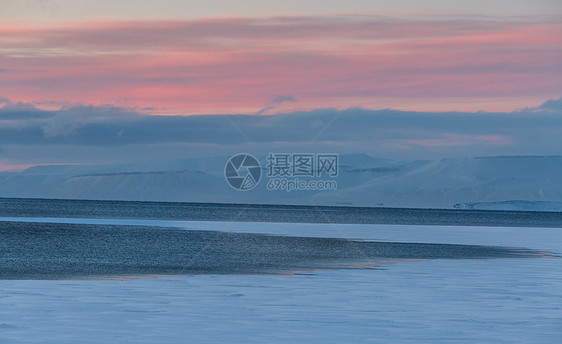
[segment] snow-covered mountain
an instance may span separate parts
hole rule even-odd
[[[394,207],[429,207],[450,208],[459,203],[490,202],[500,202],[516,200],[557,202],[562,200],[562,156],[515,157],[491,157],[456,159],[446,159],[417,166],[412,168],[383,175],[356,186],[336,191],[329,194],[316,195],[312,198],[320,204],[329,204],[332,198],[362,206],[374,205]]]
[[[542,210],[555,211],[562,209],[555,202],[562,202],[562,156],[529,156],[446,159],[439,161],[397,161],[375,158],[362,154],[350,154],[339,156],[339,176],[330,179],[337,182],[338,190],[320,191],[301,191],[267,190],[267,161],[265,156],[259,159],[262,166],[262,178],[257,187],[248,191],[238,191],[230,187],[224,178],[224,167],[229,157],[191,159],[157,162],[98,165],[38,166],[19,172],[0,172],[0,197],[18,197],[135,200],[248,203],[341,205],[399,207],[482,209]]]

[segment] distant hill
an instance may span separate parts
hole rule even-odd
[[[175,160],[171,161],[79,166],[36,166],[21,172],[0,172],[0,197],[66,198],[71,199],[132,200],[249,203],[341,205],[397,207],[560,211],[562,207],[562,156],[525,156],[446,159],[439,161],[396,161],[371,157],[362,153],[339,156],[339,175],[332,180],[337,181],[338,189],[330,191],[268,191],[266,186],[268,180],[266,156],[259,158],[263,171],[261,180],[256,188],[248,191],[236,191],[227,184],[223,171],[228,157]]]

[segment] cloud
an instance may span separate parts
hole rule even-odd
[[[41,98],[61,102],[98,104],[102,101],[125,107],[160,108],[164,113],[185,114],[209,113],[214,110],[198,92],[186,86],[185,80],[151,44],[153,42],[203,89],[221,108],[230,112],[256,112],[277,97],[293,97],[303,109],[326,107],[340,107],[353,97],[410,41],[415,41],[353,105],[368,108],[398,107],[411,110],[423,102],[431,109],[432,104],[448,104],[454,110],[469,111],[483,109],[482,100],[490,101],[490,108],[507,111],[553,96],[553,90],[562,89],[562,60],[559,47],[562,43],[562,28],[559,23],[549,21],[496,19],[487,17],[457,18],[389,18],[372,15],[351,16],[332,15],[324,16],[257,18],[217,18],[181,21],[108,21],[82,22],[60,26],[4,26],[0,28],[0,65],[10,70],[9,79],[0,85],[0,94],[12,99],[31,102]]]
[[[256,115],[262,115],[267,113],[276,109],[276,107],[274,106],[267,106],[269,107],[265,107],[254,113]]]
[[[0,98],[0,103],[5,103],[4,107],[0,107],[0,121],[6,120],[13,121],[25,121],[39,119],[45,119],[54,116],[54,113],[50,111],[41,110],[37,108],[31,104],[19,102],[15,103],[11,103],[9,99],[4,98]]]
[[[402,143],[409,145],[416,145],[424,147],[433,147],[431,148],[440,147],[465,146],[470,145],[506,145],[513,144],[513,137],[506,135],[478,135],[456,134],[450,134],[446,133],[437,138],[429,138],[421,139],[403,140]],[[406,148],[408,146],[402,146]]]
[[[532,155],[555,154],[562,151],[562,118],[559,113],[526,111],[507,113],[444,113],[389,110],[367,110],[355,107],[343,113],[316,142],[312,139],[339,113],[334,109],[321,109],[265,116],[247,115],[229,115],[229,122],[221,116],[211,115],[185,116],[156,116],[139,113],[130,109],[107,106],[76,106],[55,111],[27,109],[22,105],[11,109],[1,108],[0,114],[18,125],[0,125],[0,145],[11,148],[5,153],[16,154],[19,162],[26,163],[40,152],[41,159],[52,159],[56,162],[78,156],[85,163],[103,160],[140,158],[139,153],[145,160],[158,159],[164,156],[178,158],[195,154],[226,155],[240,151],[264,155],[269,151],[286,151],[357,152],[398,159],[422,159],[463,156],[508,155]],[[251,139],[250,143],[235,129],[232,123]]]
[[[259,110],[254,113],[255,115],[259,115],[279,113],[282,112],[283,107],[282,104],[287,103],[296,103],[297,99],[294,97],[289,95],[283,96],[284,95],[279,95],[272,99],[270,103],[274,105],[267,106]]]
[[[138,113],[133,111],[116,107],[106,105],[106,106],[97,107],[89,105],[90,106],[74,106],[57,111],[53,117],[41,126],[43,132],[47,138],[51,138],[59,136],[68,136],[75,133],[76,130],[87,125],[93,125],[100,122],[116,120],[123,120],[128,118],[132,118],[139,115]]]
[[[292,102],[297,102],[297,99],[292,96],[288,95],[289,96],[280,96],[282,95],[275,97],[272,101],[272,103],[277,103]]]
[[[562,96],[561,98],[548,100],[534,110],[553,112],[562,113]]]

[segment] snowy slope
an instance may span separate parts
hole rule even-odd
[[[218,158],[186,159],[181,160],[88,166],[35,166],[19,173],[0,173],[0,197],[23,197],[116,200],[190,201],[195,202],[271,203],[288,204],[307,203],[306,199],[315,194],[315,191],[298,191],[288,192],[280,190],[271,193],[266,187],[267,159],[261,156],[262,180],[260,185],[248,192],[240,192],[231,188],[225,181],[224,170],[228,157]],[[378,176],[412,168],[410,163],[401,164],[390,160],[374,158],[364,154],[351,154],[340,156],[340,174],[337,180],[339,187],[347,188],[366,182]]]
[[[360,185],[327,194],[318,195],[312,198],[320,204],[329,204],[331,199],[337,199],[341,202],[347,202],[363,206],[375,204],[394,207],[431,207],[450,208],[459,203],[482,202],[498,202],[514,200],[558,202],[562,200],[562,157],[497,157],[454,159],[446,159],[424,165],[402,174],[394,173],[382,176]]]

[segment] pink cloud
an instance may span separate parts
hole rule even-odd
[[[522,102],[539,103],[545,99],[558,97],[562,84],[562,26],[556,23],[510,22],[483,20],[392,20],[366,16],[335,16],[330,18],[312,17],[293,17],[258,19],[235,18],[161,22],[149,21],[137,22],[88,22],[60,27],[0,27],[0,65],[3,71],[0,95],[16,101],[33,102],[43,100],[65,103],[116,104],[141,108],[152,107],[167,113],[187,114],[216,112],[213,107],[151,46],[153,41],[226,112],[255,112],[267,106],[279,94],[293,95],[298,103],[284,105],[294,108],[341,107],[362,89],[410,40],[416,41],[372,86],[353,106],[390,107],[399,109],[440,110],[448,103],[449,110],[468,111],[484,109],[483,105],[505,111],[522,107]]]

